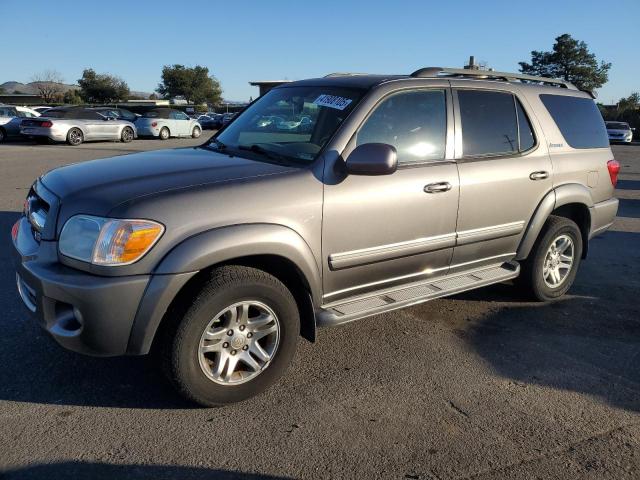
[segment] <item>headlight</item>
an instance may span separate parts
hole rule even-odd
[[[164,232],[164,226],[156,222],[148,220],[135,220],[113,219],[84,215],[77,215],[68,220],[62,230],[59,243],[59,250],[65,256],[98,265],[107,265],[111,266],[131,264],[143,257],[153,246]]]

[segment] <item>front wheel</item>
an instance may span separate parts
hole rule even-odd
[[[523,264],[519,282],[526,292],[539,301],[548,301],[553,300],[565,294],[574,282],[582,254],[582,238],[581,233],[576,223],[569,219],[563,217],[551,216],[547,221],[528,258]]]
[[[201,133],[201,129],[197,126],[195,126],[192,131],[192,138],[196,138],[200,137]]]
[[[204,406],[219,406],[244,400],[258,394],[270,386],[285,372],[295,353],[300,322],[296,303],[290,292],[279,280],[263,271],[252,268],[239,266],[225,266],[215,270],[195,299],[189,299],[185,314],[174,312],[170,318],[171,326],[165,329],[160,352],[167,376],[184,396]]]

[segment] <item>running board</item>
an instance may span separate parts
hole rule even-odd
[[[402,308],[481,287],[510,280],[518,276],[521,266],[516,262],[511,262],[500,265],[482,268],[455,275],[447,276],[381,291],[354,299],[326,304],[316,312],[317,327],[336,325]]]

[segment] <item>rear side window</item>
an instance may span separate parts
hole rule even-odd
[[[513,96],[509,93],[467,90],[458,90],[458,96],[462,128],[463,148],[464,157],[504,155],[518,153],[518,133],[517,120]]]
[[[524,152],[532,148],[535,144],[535,136],[531,124],[518,99],[512,93],[478,90],[457,90],[461,119],[463,150],[463,157],[483,157],[512,155]]]
[[[603,119],[594,101],[588,98],[574,97],[561,95],[541,94],[540,98],[560,130],[567,143],[572,147],[577,149],[596,148],[605,148],[609,147],[608,137]]]
[[[394,94],[381,102],[367,119],[356,134],[356,145],[368,143],[385,143],[396,147],[399,163],[412,163],[443,159],[445,154],[446,132],[446,99],[444,90],[419,90]]]

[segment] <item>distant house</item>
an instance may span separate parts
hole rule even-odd
[[[289,80],[267,80],[263,81],[250,81],[249,84],[253,86],[257,86],[259,89],[259,95],[262,96],[270,90],[282,84],[292,82]]]
[[[0,94],[0,104],[21,105],[25,106],[30,105],[41,105],[45,102],[41,95],[33,94]]]

